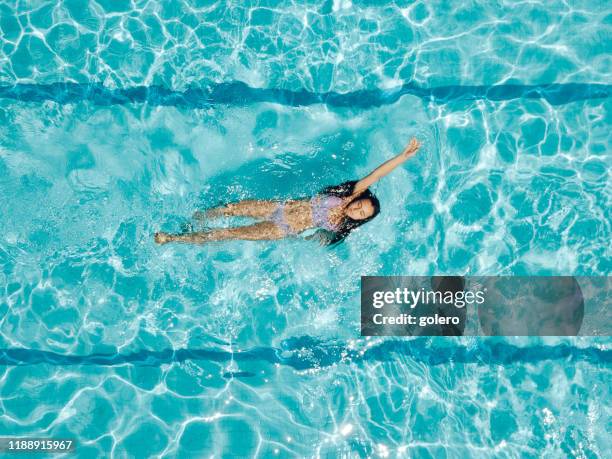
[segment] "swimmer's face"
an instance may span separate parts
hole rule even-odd
[[[345,210],[345,215],[354,220],[362,220],[371,217],[374,213],[374,207],[370,199],[360,199],[352,202]]]

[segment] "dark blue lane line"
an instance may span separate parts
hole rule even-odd
[[[103,106],[137,103],[146,103],[153,106],[172,106],[195,109],[211,107],[217,105],[244,105],[262,102],[270,102],[295,107],[317,104],[325,104],[335,107],[372,108],[395,103],[403,95],[409,94],[438,103],[484,99],[494,101],[518,99],[544,99],[554,106],[582,100],[608,98],[612,93],[612,85],[583,83],[545,84],[533,85],[507,84],[487,86],[464,86],[458,85],[429,88],[412,83],[406,83],[402,86],[386,90],[380,89],[362,90],[345,93],[329,92],[294,91],[283,89],[255,88],[239,81],[211,84],[205,87],[177,91],[161,86],[139,86],[127,88],[111,89],[100,83],[81,84],[77,83],[29,84],[0,85],[0,97],[25,102],[37,102],[52,101],[62,104],[76,103],[86,101]]]
[[[100,366],[113,366],[129,364],[139,366],[157,366],[174,362],[195,361],[226,362],[230,361],[243,362],[248,361],[284,365],[299,370],[327,367],[344,362],[382,362],[407,359],[433,366],[452,363],[487,365],[510,365],[516,363],[535,363],[543,361],[587,362],[596,365],[609,365],[612,361],[612,351],[593,347],[576,347],[569,344],[549,345],[537,345],[522,347],[502,342],[491,342],[487,339],[475,346],[451,345],[447,341],[442,345],[436,345],[436,340],[422,338],[408,339],[391,339],[369,348],[363,353],[357,350],[349,349],[341,343],[323,343],[307,337],[288,340],[281,348],[260,347],[238,352],[210,349],[144,350],[127,354],[66,355],[47,351],[28,349],[0,349],[0,365],[13,366],[44,364],[63,366],[77,365]]]

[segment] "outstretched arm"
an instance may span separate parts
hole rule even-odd
[[[415,154],[421,146],[420,142],[416,138],[412,138],[408,146],[404,150],[403,152],[382,164],[367,176],[357,182],[351,197],[357,196],[367,189],[381,178],[388,174]]]

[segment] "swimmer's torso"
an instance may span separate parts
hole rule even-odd
[[[310,199],[304,199],[300,200],[289,200],[284,203],[284,214],[285,220],[294,232],[300,232],[317,226],[313,218],[313,206]],[[342,209],[342,205],[338,205],[337,207],[330,209],[328,219],[331,226],[337,226],[341,221],[343,217]],[[317,197],[313,199],[319,199]]]

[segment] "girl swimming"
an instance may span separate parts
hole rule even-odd
[[[308,229],[319,228],[311,238],[315,237],[323,244],[331,245],[340,242],[354,229],[376,217],[380,211],[380,204],[375,195],[370,192],[368,188],[415,154],[420,147],[420,143],[414,137],[403,152],[384,163],[363,179],[325,188],[317,195],[309,199],[302,199],[281,201],[261,200],[245,200],[210,209],[204,212],[196,212],[195,217],[246,216],[262,221],[246,226],[210,229],[205,231],[177,234],[172,234],[161,232],[155,233],[155,242],[161,244],[175,242],[199,244],[213,241],[232,240],[275,240],[296,235]]]

